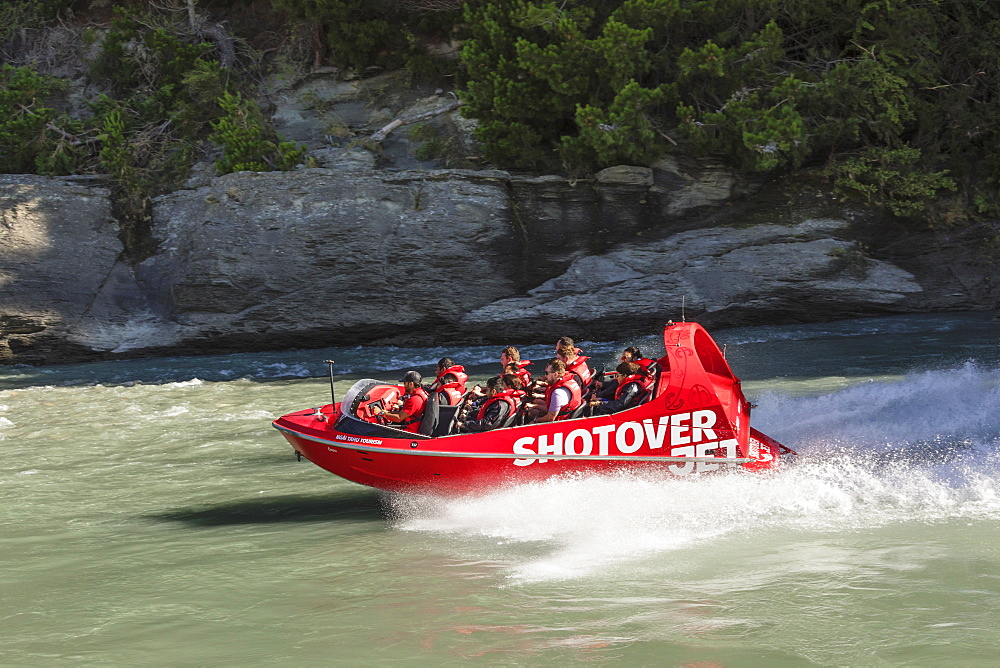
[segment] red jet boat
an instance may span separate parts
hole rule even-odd
[[[668,323],[664,328],[665,355],[658,361],[660,371],[647,401],[620,413],[495,429],[479,433],[450,434],[456,407],[440,406],[429,400],[419,434],[380,424],[373,407],[390,407],[403,395],[403,387],[368,379],[357,381],[340,402],[285,415],[273,422],[300,456],[345,479],[384,490],[447,493],[461,493],[548,478],[559,474],[598,473],[622,469],[653,468],[678,476],[738,468],[755,471],[774,469],[788,448],[750,427],[750,406],[724,356],[706,330],[697,323]]]

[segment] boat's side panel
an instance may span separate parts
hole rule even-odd
[[[452,457],[354,449],[342,446],[335,442],[321,442],[284,431],[284,435],[294,449],[307,459],[328,471],[356,483],[393,491],[431,491],[464,492],[516,483],[543,480],[557,475],[599,473],[640,467],[644,470],[656,469],[677,476],[702,473],[723,469],[726,465],[699,461],[686,462],[624,461],[609,459],[583,460],[551,459],[535,460],[532,466],[518,466],[511,457]]]

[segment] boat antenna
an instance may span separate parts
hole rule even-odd
[[[328,365],[329,376],[331,393],[331,404],[335,405],[336,403],[334,385],[334,381],[333,366],[335,362],[334,360],[324,360],[324,363]]]
[[[686,322],[685,308],[686,306],[686,295],[682,295],[682,322]]]

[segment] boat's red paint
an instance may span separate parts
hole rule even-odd
[[[654,468],[678,476],[736,467],[762,472],[778,466],[783,445],[749,427],[750,405],[741,391],[740,382],[707,332],[696,323],[668,323],[664,329],[665,356],[659,360],[662,372],[655,396],[644,404],[616,414],[499,429],[477,434],[457,434],[432,438],[368,424],[374,421],[367,404],[382,399],[390,405],[403,389],[389,384],[373,386],[352,402],[354,417],[342,415],[343,402],[284,415],[273,423],[300,454],[321,467],[348,480],[386,490],[454,493],[543,479],[559,474],[602,472],[625,468]]]

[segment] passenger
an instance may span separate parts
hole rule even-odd
[[[580,355],[577,348],[571,345],[564,345],[559,348],[557,357],[564,362],[568,372],[575,374],[579,377],[581,387],[585,388],[590,385],[593,379],[593,374],[586,362],[589,358]]]
[[[620,362],[636,362],[646,372],[652,374],[658,369],[658,363],[654,360],[643,357],[639,348],[634,346],[625,348],[620,358]]]
[[[515,364],[517,370],[513,372],[521,379],[522,386],[526,387],[532,383],[531,374],[524,368],[533,363],[529,360],[522,360],[518,349],[513,346],[508,346],[500,353],[500,363],[503,369],[502,374],[509,373],[508,368],[510,364]]]
[[[460,383],[454,373],[448,372],[437,379],[438,387],[435,392],[435,396],[439,404],[454,406],[460,404],[465,395],[464,389],[464,385]]]
[[[558,339],[555,346],[555,353],[558,355],[560,349],[564,346],[569,346],[574,348],[577,355],[582,355],[583,351],[575,345],[575,341],[571,337],[563,336]]]
[[[432,388],[436,386],[435,395],[441,404],[457,405],[462,399],[466,392],[466,384],[468,377],[463,366],[454,364],[453,359],[444,356],[437,364],[435,381],[431,384]]]
[[[465,371],[464,366],[455,364],[452,359],[448,357],[444,357],[438,361],[436,371],[436,379],[434,384],[439,384],[442,378],[445,374],[450,373],[454,375],[456,381],[460,383],[463,393],[465,390],[465,385],[468,380],[468,376]]]
[[[589,402],[593,409],[593,415],[608,415],[640,404],[648,395],[654,379],[643,370],[641,366],[634,362],[622,362],[616,369],[618,376],[617,390],[612,400],[596,400]]]
[[[458,431],[464,433],[472,433],[481,432],[512,424],[513,419],[520,407],[522,393],[520,380],[515,375],[508,374],[490,378],[487,382],[487,390],[486,399],[479,408],[475,419],[455,424]]]
[[[618,385],[617,375],[615,371],[603,372],[595,375],[595,379],[593,385],[593,398],[598,399],[609,400],[613,399],[616,393]]]
[[[568,371],[564,362],[559,359],[553,359],[546,367],[545,380],[546,384],[544,399],[544,413],[534,419],[534,423],[544,423],[564,419],[583,404],[583,391],[576,374]],[[537,414],[539,408],[530,409]]]
[[[624,349],[620,357],[620,362],[623,363],[633,362],[639,364],[643,371],[651,376],[651,380],[655,381],[659,369],[658,365],[654,360],[643,358],[640,349],[634,346],[631,346]],[[613,400],[617,393],[619,382],[616,378],[609,380],[605,380],[595,394],[596,398],[607,400]]]
[[[405,394],[402,398],[402,405],[398,410],[394,411],[379,410],[374,414],[382,417],[393,426],[398,427],[407,431],[417,433],[422,419],[426,402],[430,399],[428,394],[421,385],[422,378],[419,372],[412,370],[405,373],[400,382],[403,386]]]

